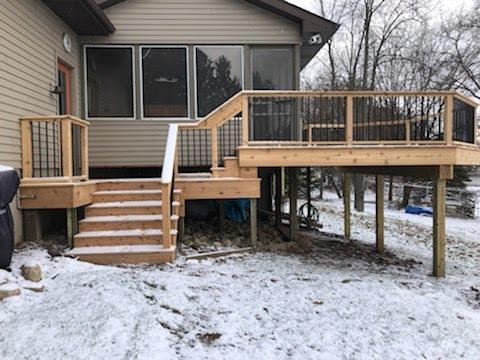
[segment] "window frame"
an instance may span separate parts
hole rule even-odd
[[[189,45],[147,45],[143,44],[139,46],[139,75],[140,79],[139,83],[140,89],[140,106],[141,110],[140,117],[141,120],[151,121],[191,121],[190,90],[190,64]],[[187,117],[145,117],[144,110],[144,101],[143,78],[144,78],[143,71],[143,57],[142,59],[143,48],[157,48],[176,49],[181,48],[185,49],[186,53],[186,68],[187,90]]]
[[[135,46],[131,45],[127,45],[99,44],[87,44],[83,46],[84,72],[84,102],[85,106],[84,113],[86,120],[99,120],[103,121],[107,120],[137,120],[136,107],[136,103],[137,99],[136,94],[136,83],[135,60]],[[131,49],[132,63],[132,102],[133,110],[132,117],[89,117],[88,90],[88,77],[87,54],[87,48],[126,48]]]
[[[211,44],[207,45],[194,45],[193,47],[194,67],[193,72],[194,70],[194,87],[195,113],[194,111],[195,120],[201,120],[205,118],[208,114],[202,117],[198,116],[198,97],[197,74],[197,49],[200,48],[240,48],[241,52],[241,77],[242,75],[241,84],[242,86],[240,91],[245,91],[245,57],[244,53],[245,53],[243,45],[225,45],[219,44],[217,45]]]

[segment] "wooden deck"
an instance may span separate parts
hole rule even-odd
[[[162,177],[158,179],[94,180],[88,178],[88,123],[72,117],[22,118],[22,130],[24,175],[20,189],[20,206],[24,209],[69,209],[87,206],[85,219],[80,221],[80,231],[75,237],[71,256],[98,263],[145,262],[156,263],[174,260],[177,239],[182,237],[186,201],[202,199],[231,199],[246,198],[252,200],[252,245],[256,240],[256,199],[261,197],[261,184],[257,171],[262,168],[291,168],[290,189],[290,202],[295,205],[297,188],[294,168],[302,167],[339,167],[345,172],[345,236],[350,237],[349,173],[365,173],[377,175],[377,249],[383,252],[383,175],[426,177],[433,179],[435,184],[434,249],[434,274],[442,277],[445,271],[445,181],[453,177],[453,167],[457,165],[480,165],[480,149],[475,142],[475,102],[455,92],[351,92],[243,91],[198,122],[189,124],[171,125],[163,167]],[[179,168],[207,168],[207,173],[179,174]],[[296,208],[290,215],[291,237],[296,237]]]
[[[242,146],[238,148],[240,167],[373,167],[430,166],[453,166],[457,165],[474,166],[480,164],[480,150],[477,146],[455,145],[364,145],[348,146],[340,145],[336,146],[314,145],[298,146],[300,145],[268,145]]]

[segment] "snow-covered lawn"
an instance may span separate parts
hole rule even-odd
[[[25,292],[20,296],[0,302],[0,359],[288,359],[480,359],[480,221],[450,220],[448,224],[448,278],[441,281],[431,277],[431,218],[411,216],[392,210],[387,211],[386,241],[387,253],[381,256],[374,253],[374,220],[371,205],[365,214],[354,214],[352,231],[356,241],[349,243],[331,237],[319,236],[302,252],[293,254],[264,252],[249,255],[197,262],[178,261],[175,265],[152,267],[107,267],[88,264],[65,258],[50,258],[45,250],[32,248],[20,251],[15,255],[13,267],[17,276],[19,266],[27,259],[37,260],[44,268],[46,290],[42,293]],[[342,233],[341,203],[334,199],[319,204],[325,232]]]

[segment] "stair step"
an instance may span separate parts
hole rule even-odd
[[[160,229],[135,229],[131,230],[98,231],[86,231],[75,235],[74,240],[75,248],[85,247],[106,246],[144,245],[150,245],[161,244],[163,240],[163,231]],[[172,244],[176,243],[177,230],[171,230]]]
[[[188,179],[203,178],[201,179],[207,178],[211,178],[213,174],[209,173],[181,173],[176,176],[179,178],[184,178]]]
[[[94,193],[93,198],[93,203],[104,202],[109,202],[132,201],[143,201],[162,200],[162,190],[112,190],[110,191],[98,191]]]
[[[85,261],[97,264],[160,264],[173,261],[175,257],[175,246],[165,250],[162,245],[128,245],[126,246],[102,246],[75,248],[65,253],[66,256],[75,257],[82,261]]]
[[[122,215],[149,214],[157,214],[161,213],[162,207],[162,201],[156,200],[148,200],[144,201],[130,201],[108,202],[98,202],[86,207],[86,217],[97,216]],[[180,202],[176,201],[171,203],[174,208],[180,207]]]
[[[162,183],[160,178],[149,178],[147,179],[117,179],[101,180],[97,182],[97,190],[101,191],[116,190],[125,190],[134,189],[132,190],[160,189]]]
[[[162,200],[162,191],[160,190],[149,189],[143,190],[134,190],[130,189],[128,190],[108,190],[96,191],[93,195],[93,203],[104,202],[136,201],[145,201]],[[180,200],[181,190],[175,189],[173,193],[173,200],[177,201]]]
[[[79,226],[80,232],[89,231],[123,230],[146,229],[162,228],[162,215],[120,215],[87,217],[79,222]],[[171,215],[172,228],[175,228],[179,218],[178,215]]]

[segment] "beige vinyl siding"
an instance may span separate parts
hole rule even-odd
[[[168,130],[168,122],[144,120],[100,120],[91,122],[89,133],[89,147],[90,165],[96,167],[158,167],[162,165]]]
[[[50,93],[52,87],[56,84],[57,74],[57,59],[60,58],[73,66],[76,80],[74,84],[74,93],[79,94],[78,90],[80,86],[80,65],[79,46],[75,34],[52,12],[39,0],[3,0],[0,9],[0,158],[0,163],[12,166],[16,168],[21,168],[21,154],[19,118],[26,115],[49,115],[57,113],[57,96]],[[62,36],[65,32],[69,33],[73,41],[72,52],[69,54],[64,51],[62,45]],[[76,95],[74,109],[81,109],[80,97]]]
[[[57,58],[61,58],[74,67],[74,75],[76,79],[74,86],[74,93],[79,94],[80,82],[80,51],[76,35],[52,12],[39,0],[1,0],[0,13],[0,164],[12,166],[21,170],[20,117],[28,115],[49,115],[57,113],[57,97],[49,92],[56,83],[57,73]],[[11,207],[13,212],[16,226],[16,240],[23,238],[20,211],[16,208],[15,201]],[[73,41],[72,53],[67,55],[62,46],[62,36],[65,32],[69,33]],[[81,109],[80,97],[76,95],[74,109]]]
[[[115,33],[100,41],[111,43],[147,43],[174,44],[203,43],[207,44],[266,43],[300,43],[299,25],[273,13],[241,0],[127,0],[104,11],[116,28]],[[99,42],[94,38],[85,38],[86,42]]]
[[[280,44],[284,45],[301,43],[300,29],[298,24],[242,0],[128,0],[104,10],[116,28],[116,32],[108,37],[80,37],[81,44],[112,44],[137,45],[135,58],[138,58],[138,45],[191,45],[201,45],[205,44],[248,45],[264,44],[269,45]],[[156,120],[98,120],[90,119],[90,164],[94,167],[157,167],[162,165],[164,151],[168,130],[168,122]],[[244,50],[245,68],[248,78],[250,53],[247,46]],[[136,88],[137,100],[137,113],[135,117],[140,118],[140,89],[138,83]],[[136,78],[138,82],[141,77],[136,63]],[[190,94],[193,98],[193,79],[190,79],[192,88]],[[245,84],[248,89],[250,80],[246,78]],[[194,59],[190,59],[191,67]]]

